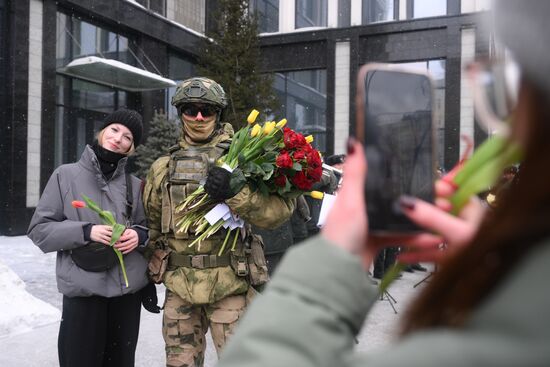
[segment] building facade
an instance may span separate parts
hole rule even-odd
[[[140,88],[130,87],[119,70],[109,70],[96,78],[68,73],[68,66],[72,61],[91,56],[116,60],[132,67],[150,72],[176,82],[195,75],[195,67],[205,33],[212,27],[216,1],[195,0],[0,0],[0,111],[1,121],[0,150],[3,158],[0,164],[0,235],[23,235],[42,191],[53,169],[61,164],[76,161],[87,141],[91,141],[102,118],[119,107],[126,106],[140,111],[144,117],[146,134],[155,110],[165,110],[172,116],[176,113],[168,103],[175,87],[151,89],[145,79]],[[459,135],[466,134],[479,143],[486,135],[474,125],[473,105],[461,71],[463,64],[490,52],[491,40],[483,25],[487,1],[468,0],[250,0],[250,8],[259,14],[264,71],[274,73],[274,88],[281,103],[281,111],[295,129],[315,136],[317,147],[326,154],[344,153],[347,137],[354,132],[354,98],[357,72],[361,65],[370,62],[404,63],[412,67],[430,71],[435,81],[435,102],[439,165],[449,169],[457,160],[463,147]],[[113,78],[117,81],[105,82],[102,77]]]

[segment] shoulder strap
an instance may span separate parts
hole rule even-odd
[[[131,175],[128,173],[125,174],[126,180],[126,219],[128,223],[131,222],[132,213],[133,207],[133,199],[132,190]]]

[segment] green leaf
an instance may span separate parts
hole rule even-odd
[[[111,246],[113,246],[119,239],[122,234],[126,228],[126,227],[121,224],[117,223],[116,222],[113,226],[112,234],[110,243],[108,244]]]
[[[258,189],[261,193],[262,195],[267,196],[269,195],[269,189],[265,183],[262,181],[260,180],[256,182]]]
[[[104,223],[108,225],[113,226],[116,224],[116,221],[113,215],[110,211],[104,210],[102,210],[99,214]]]
[[[516,163],[520,161],[522,157],[522,152],[520,147],[517,143],[509,142],[496,153],[491,154],[491,157],[488,157],[487,150],[483,152],[483,159],[476,158],[476,162],[475,170],[469,168],[468,174],[461,177],[461,184],[457,190],[450,199],[452,206],[452,213],[457,215],[464,206],[469,200],[473,196],[487,190],[497,181],[505,167]],[[476,156],[477,152],[473,154],[472,159]],[[497,146],[498,142],[492,147]]]
[[[379,288],[380,293],[384,293],[387,289],[400,273],[405,269],[406,265],[406,264],[401,263],[397,262],[389,268],[386,272],[380,283]]]
[[[496,157],[503,152],[509,141],[506,137],[496,135],[488,139],[476,149],[471,158],[465,163],[463,168],[458,172],[453,181],[457,186],[461,186],[473,174],[485,164]]]
[[[292,167],[293,170],[297,171],[301,171],[302,169],[302,165],[300,163],[296,162],[295,162]]]

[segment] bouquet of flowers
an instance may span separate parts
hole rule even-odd
[[[97,213],[104,224],[112,227],[112,233],[111,240],[109,244],[117,256],[120,264],[125,282],[126,287],[128,287],[128,281],[125,267],[122,253],[117,249],[113,246],[118,240],[126,228],[124,225],[117,223],[115,219],[113,214],[109,211],[101,209],[95,202],[85,195],[82,195],[84,201],[75,200],[71,202],[72,206],[75,208],[87,208]]]
[[[320,153],[311,146],[312,136],[305,137],[285,126],[288,120],[283,119],[278,122],[268,121],[261,125],[255,123],[259,111],[253,110],[247,118],[248,125],[235,133],[227,154],[218,159],[217,165],[223,167],[232,173],[230,183],[231,189],[241,187],[245,183],[265,195],[276,194],[286,198],[294,198],[303,194],[307,194],[321,200],[323,193],[311,191],[312,185],[321,179],[322,171],[322,164]],[[201,241],[211,236],[223,227],[229,228],[218,255],[222,254],[234,229],[235,234],[230,249],[234,249],[238,236],[237,228],[243,225],[242,220],[231,214],[227,206],[222,217],[209,220],[208,214],[220,204],[212,200],[201,186],[175,208],[184,215],[176,222],[177,232],[188,232],[191,228],[198,237],[188,246],[200,245]]]

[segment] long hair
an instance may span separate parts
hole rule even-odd
[[[522,88],[523,100],[522,113],[516,113],[517,124],[528,124],[528,140],[524,151],[525,157],[521,167],[517,181],[503,196],[502,201],[492,214],[487,216],[471,243],[443,264],[438,272],[409,310],[404,320],[402,334],[406,335],[412,331],[436,326],[461,327],[468,321],[470,315],[513,270],[526,254],[550,235],[550,143],[550,110],[548,97],[524,81]]]

